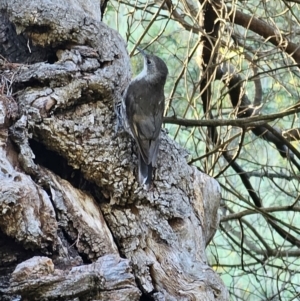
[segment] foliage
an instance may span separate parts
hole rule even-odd
[[[295,151],[299,146],[299,132],[295,129],[293,138],[284,131],[300,127],[297,113],[299,108],[300,87],[298,49],[289,50],[289,46],[300,45],[300,2],[283,0],[265,1],[248,0],[242,1],[209,1],[215,5],[222,4],[223,15],[216,21],[221,22],[218,31],[217,45],[211,33],[204,31],[202,14],[206,5],[211,5],[204,1],[159,1],[140,0],[135,2],[111,1],[106,14],[104,21],[117,30],[127,41],[132,60],[134,75],[141,70],[141,57],[133,55],[137,46],[164,58],[170,71],[166,88],[166,109],[165,116],[202,121],[208,119],[229,121],[238,118],[239,107],[231,104],[230,85],[226,84],[233,76],[241,76],[240,87],[250,101],[248,108],[255,107],[260,114],[266,116],[276,113],[282,113],[280,118],[266,120],[273,128],[279,128],[280,143],[286,148],[286,154],[281,153],[274,141],[255,134],[256,123],[241,124],[235,126],[227,124],[217,127],[220,139],[215,142],[207,131],[207,127],[186,125],[173,121],[164,123],[170,135],[190,152],[190,163],[217,179],[222,187],[223,204],[221,210],[220,228],[208,248],[208,256],[210,264],[220,274],[230,291],[232,300],[294,300],[300,296],[299,283],[300,250],[299,197],[299,155]],[[203,91],[199,88],[205,77],[215,65],[225,72],[220,79],[213,73],[206,85],[211,88],[212,94],[209,110],[210,116],[203,109]],[[217,54],[206,67],[203,63],[202,51],[203,36],[211,39]],[[255,194],[261,201],[262,206],[257,206],[249,189],[245,185],[245,177],[249,180]],[[245,26],[240,25],[247,17],[255,21],[261,21],[260,28]],[[225,153],[231,155],[242,172],[233,167],[233,162],[225,158]],[[293,152],[296,159],[292,160]],[[295,110],[289,111],[292,106]]]

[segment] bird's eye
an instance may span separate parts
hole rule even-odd
[[[147,59],[147,64],[150,65],[151,64],[151,60]]]

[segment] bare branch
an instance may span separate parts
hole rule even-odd
[[[236,220],[242,218],[242,217],[254,214],[262,214],[276,212],[291,211],[300,212],[300,207],[298,207],[292,206],[294,207],[288,206],[276,206],[278,207],[259,208],[255,208],[242,211],[237,213],[231,214],[221,217],[220,223],[221,222],[225,222],[231,220]]]
[[[227,120],[223,119],[205,120],[198,120],[184,119],[175,116],[171,117],[164,117],[164,123],[175,124],[189,127],[192,126],[235,126],[243,128],[248,127],[255,127],[265,125],[266,123],[282,117],[292,115],[296,113],[300,112],[300,104],[292,108],[284,111],[285,112],[276,113],[268,115],[263,115],[247,117],[242,119],[232,119]]]
[[[300,45],[292,42],[283,36],[272,27],[263,21],[258,19],[253,16],[248,15],[238,10],[232,9],[232,7],[228,6],[227,10],[231,12],[229,16],[230,21],[238,25],[240,25],[247,29],[249,29],[256,33],[260,35],[277,47],[278,47],[283,51],[291,55],[296,62],[300,65]]]

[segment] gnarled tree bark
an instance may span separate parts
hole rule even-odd
[[[97,1],[48,1],[12,0],[0,2],[0,25],[2,45],[0,52],[8,61],[1,60],[0,139],[1,146],[0,161],[0,241],[7,243],[0,245],[0,296],[8,300],[21,297],[36,300],[145,300],[147,296],[153,300],[228,300],[228,293],[219,277],[208,265],[205,253],[205,247],[213,236],[218,225],[218,212],[220,192],[217,182],[186,163],[186,152],[163,133],[161,146],[153,189],[146,191],[139,187],[135,178],[136,154],[131,138],[124,132],[115,133],[116,119],[114,113],[114,104],[119,102],[131,76],[130,63],[125,44],[120,35],[100,22],[100,11],[95,10]]]

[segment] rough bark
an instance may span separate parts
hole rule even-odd
[[[27,40],[34,46],[54,55],[54,61],[44,61],[44,57],[27,53],[21,46],[19,56],[6,49],[5,55],[12,63],[2,61],[1,76],[3,86],[0,104],[0,177],[1,181],[0,194],[0,240],[7,238],[8,246],[0,245],[2,277],[0,281],[0,296],[7,298],[18,295],[33,300],[136,300],[147,296],[153,300],[228,300],[228,293],[219,277],[208,265],[204,249],[213,236],[218,225],[218,212],[220,192],[217,182],[186,163],[187,153],[164,133],[162,139],[153,188],[149,192],[140,188],[135,178],[136,158],[135,146],[129,136],[121,131],[115,133],[116,121],[113,105],[121,100],[122,94],[130,79],[130,64],[125,44],[119,35],[99,21],[101,16],[91,7],[96,7],[97,1],[90,0],[85,6],[79,1],[46,1],[15,0],[0,2],[0,13],[6,16],[5,23],[10,29],[0,38],[10,42]],[[13,258],[7,254],[5,247],[20,255]],[[8,97],[12,88],[17,104],[12,97]],[[17,62],[30,62],[30,65],[13,64]]]
[[[9,292],[24,295],[31,300],[46,300],[50,299],[77,300],[90,300],[91,297],[94,300],[125,300],[123,301],[139,300],[140,292],[136,286],[134,278],[131,272],[131,268],[127,259],[122,259],[117,255],[107,255],[100,258],[94,263],[87,265],[74,267],[65,270],[55,269],[54,265],[51,259],[47,257],[36,256],[18,265],[11,276]]]

